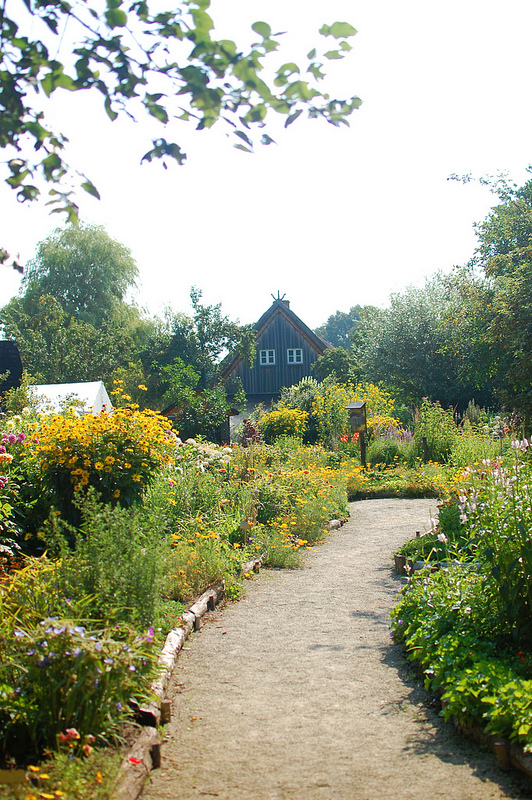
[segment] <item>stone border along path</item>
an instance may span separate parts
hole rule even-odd
[[[152,772],[141,800],[188,800],[214,797],[223,800],[401,800],[485,800],[532,797],[530,780],[519,774],[501,771],[492,753],[461,737],[451,725],[443,722],[389,634],[389,613],[402,580],[390,570],[391,553],[418,530],[429,529],[428,519],[436,510],[436,500],[378,499],[351,504],[351,519],[321,546],[307,554],[304,569],[291,571],[264,570],[247,588],[245,599],[209,614],[200,634],[190,638],[187,650],[180,655],[169,688],[173,717],[165,730],[161,768]]]

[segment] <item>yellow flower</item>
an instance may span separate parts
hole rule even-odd
[[[120,489],[116,489],[113,493],[113,497],[116,498],[120,497]]]
[[[143,391],[148,391],[147,387],[143,384],[139,384],[137,388]]]
[[[137,474],[133,474],[132,476],[132,480],[135,482],[140,482],[141,480],[141,479],[140,475]]]

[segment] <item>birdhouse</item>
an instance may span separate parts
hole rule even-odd
[[[348,412],[351,431],[353,433],[360,433],[365,434],[367,430],[366,423],[366,402],[355,402],[347,405],[346,409]]]

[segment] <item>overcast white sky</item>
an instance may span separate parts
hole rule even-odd
[[[196,132],[179,122],[178,135],[188,153],[187,165],[163,170],[160,165],[138,165],[154,136],[173,136],[161,127],[107,121],[96,97],[67,95],[53,111],[57,126],[70,137],[69,161],[93,179],[103,198],[80,197],[83,220],[104,225],[109,234],[130,248],[140,269],[141,281],[136,300],[152,314],[161,313],[165,305],[188,313],[190,286],[199,287],[207,303],[221,302],[223,312],[243,323],[255,321],[271,303],[271,294],[285,294],[293,309],[311,328],[322,324],[333,313],[359,303],[386,306],[390,293],[423,283],[425,277],[469,260],[476,244],[472,223],[482,220],[495,200],[485,188],[448,181],[449,174],[471,172],[479,176],[506,170],[519,183],[526,179],[525,169],[532,161],[532,125],[530,39],[532,32],[532,3],[528,0],[448,0],[444,3],[416,0],[215,0],[212,13],[221,37],[246,38],[252,21],[264,19],[276,30],[286,30],[282,61],[304,54],[320,40],[317,31],[323,22],[348,21],[358,29],[353,52],[343,61],[331,63],[331,93],[339,96],[360,95],[364,105],[352,116],[350,128],[337,129],[323,122],[298,120],[287,132],[278,125],[270,132],[278,143],[249,156],[232,148],[223,130]],[[10,190],[0,187],[1,243],[26,260],[61,220],[41,207],[19,206]],[[5,267],[0,274],[0,306],[19,290],[19,277]]]

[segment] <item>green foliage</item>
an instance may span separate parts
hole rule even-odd
[[[506,467],[496,462],[484,462],[480,475],[473,467],[466,473],[469,484],[462,488],[458,500],[462,522],[466,525],[470,537],[476,544],[475,551],[484,566],[486,575],[485,591],[498,605],[501,625],[520,647],[529,647],[532,642],[532,542],[529,532],[532,522],[532,500],[529,487],[531,464],[523,455],[529,447],[527,442],[522,445],[516,441],[516,455],[514,463]]]
[[[483,577],[476,570],[457,565],[428,575],[417,573],[401,593],[400,600],[391,614],[395,639],[404,643],[409,657],[419,662],[424,669],[426,686],[438,686],[442,694],[442,705],[445,718],[455,717],[481,726],[487,732],[531,748],[532,710],[532,681],[528,678],[531,664],[527,654],[507,646],[492,597],[486,595]]]
[[[351,334],[357,327],[361,321],[364,310],[360,305],[351,307],[347,313],[339,311],[329,317],[326,323],[314,330],[320,336],[336,348],[349,349],[351,346]]]
[[[30,263],[23,281],[21,296],[12,299],[0,312],[0,322],[6,335],[16,340],[26,369],[35,379],[34,383],[51,383],[110,380],[116,369],[137,362],[152,324],[143,319],[138,309],[125,302],[126,292],[134,286],[137,268],[129,250],[109,237],[102,227],[79,224],[56,230],[38,245],[36,256]]]
[[[278,438],[284,436],[291,436],[303,439],[308,417],[308,413],[298,409],[283,407],[279,407],[261,417],[259,421],[259,428],[264,438],[267,443],[272,443]]]
[[[450,346],[458,360],[460,371],[478,384],[482,381],[490,380],[497,398],[510,410],[516,409],[530,420],[532,413],[532,406],[530,352],[532,344],[532,330],[530,324],[532,304],[531,261],[532,209],[532,180],[519,187],[502,180],[490,187],[500,199],[484,220],[475,226],[479,244],[474,256],[466,267],[456,268],[450,279],[450,285],[456,298],[448,316],[448,327],[450,334]]]
[[[306,444],[314,444],[318,439],[317,419],[315,413],[315,404],[319,389],[319,382],[314,378],[309,376],[302,379],[299,383],[286,387],[282,387],[280,395],[279,406],[296,409],[306,412],[308,415],[306,427],[304,434],[303,439]]]
[[[115,507],[102,503],[92,490],[80,503],[81,523],[78,530],[65,526],[53,514],[48,525],[47,542],[60,557],[57,564],[56,580],[64,596],[80,602],[84,597],[91,597],[91,613],[94,618],[111,619],[146,628],[158,622],[159,602],[163,592],[162,580],[169,551],[161,540],[160,527],[154,524],[153,515],[145,521],[142,511]]]
[[[371,465],[396,465],[399,463],[404,463],[413,466],[416,461],[416,455],[411,435],[405,439],[398,436],[386,436],[382,435],[371,440],[367,448],[367,463]]]
[[[267,83],[265,67],[280,44],[267,22],[256,22],[252,28],[257,36],[249,48],[240,48],[232,40],[213,38],[214,23],[208,12],[210,0],[194,0],[180,3],[172,10],[153,9],[146,3],[129,6],[116,0],[101,15],[77,1],[67,8],[58,0],[46,4],[28,3],[25,9],[32,18],[29,31],[42,31],[43,35],[25,34],[25,14],[2,15],[2,68],[0,72],[0,145],[6,152],[8,175],[6,181],[21,202],[36,200],[47,183],[54,211],[64,211],[71,222],[76,220],[78,210],[69,187],[73,182],[97,198],[98,190],[86,176],[74,176],[63,158],[66,139],[46,124],[40,104],[32,102],[35,88],[50,98],[59,90],[69,91],[92,90],[101,94],[105,110],[110,119],[142,113],[164,125],[173,117],[192,122],[199,131],[220,122],[228,124],[234,146],[250,153],[253,148],[253,129],[260,129],[262,144],[271,144],[272,138],[263,131],[269,112],[283,115],[287,127],[305,111],[310,118],[321,118],[336,126],[347,123],[347,118],[362,103],[357,97],[341,100],[318,88],[323,77],[324,59],[342,59],[351,48],[347,40],[357,32],[350,24],[338,22],[321,27],[320,34],[336,43],[320,56],[313,47],[301,68],[290,61],[276,68]],[[157,137],[141,160],[163,159],[182,164],[187,157],[178,143]],[[72,54],[62,36],[68,20],[70,41],[76,42]],[[26,140],[34,146],[34,156],[27,155]],[[167,58],[170,51],[180,56]],[[4,250],[1,261],[8,260]]]
[[[138,269],[129,249],[111,238],[102,226],[78,224],[56,230],[38,245],[35,257],[27,265],[22,284],[24,292],[31,299],[47,295],[54,297],[67,315],[97,327],[107,318],[115,320],[128,290],[135,286]]]
[[[70,619],[53,617],[42,620],[35,628],[16,623],[10,635],[2,631],[2,656],[0,662],[0,740],[5,748],[28,738],[35,753],[39,754],[44,747],[55,748],[60,734],[70,728],[76,728],[81,737],[116,734],[118,722],[126,716],[132,699],[140,701],[149,697],[149,678],[154,675],[154,658],[151,653],[151,636],[141,636],[122,625],[119,632],[114,628],[87,628]]]
[[[357,383],[360,372],[354,354],[350,351],[342,347],[326,349],[316,360],[313,365],[314,374],[321,380],[328,378],[337,383]]]
[[[411,287],[403,292],[392,295],[388,309],[379,309],[367,314],[356,332],[357,340],[356,352],[363,377],[375,383],[382,381],[396,389],[395,393],[409,404],[417,404],[425,397],[433,401],[438,401],[445,407],[451,404],[464,409],[476,389],[476,396],[484,402],[489,402],[489,388],[485,387],[486,382],[472,382],[465,373],[459,370],[460,357],[450,345],[451,334],[447,322],[451,314],[451,309],[459,308],[456,292],[440,274],[426,281],[424,288]]]
[[[458,437],[457,427],[455,422],[452,408],[444,410],[439,403],[431,403],[426,397],[421,404],[415,425],[414,438],[419,456],[423,455],[423,439],[425,436],[427,443],[429,460],[437,462],[444,462],[448,460],[453,447]]]

